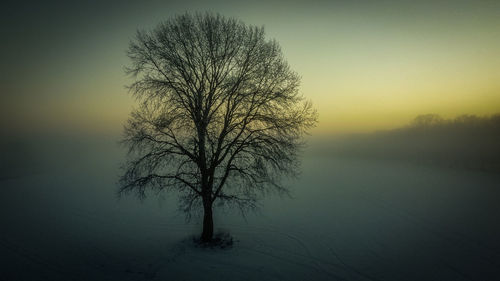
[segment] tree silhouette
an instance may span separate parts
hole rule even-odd
[[[125,129],[124,143],[129,147],[128,159],[124,166],[125,173],[120,180],[120,193],[132,192],[144,198],[148,189],[159,191],[168,190],[179,190],[181,208],[188,213],[194,208],[203,207],[204,218],[201,241],[211,241],[213,236],[213,220],[212,211],[214,202],[240,207],[241,209],[254,208],[259,195],[269,191],[288,192],[279,180],[284,176],[293,176],[297,174],[299,161],[298,156],[306,131],[316,124],[316,113],[310,104],[298,92],[299,76],[287,65],[277,41],[265,39],[263,27],[248,26],[237,20],[207,13],[194,15],[188,14],[177,16],[161,24],[151,31],[139,31],[129,46],[128,55],[132,62],[126,72],[136,79],[129,87],[130,91],[140,102],[140,106],[132,112]]]

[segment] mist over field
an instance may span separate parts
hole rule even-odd
[[[189,223],[179,210],[175,193],[166,194],[159,200],[154,193],[142,202],[133,197],[116,198],[117,182],[125,149],[117,145],[118,136],[54,136],[14,142],[2,149],[3,160],[1,173],[0,236],[0,280],[330,280],[496,280],[500,275],[500,227],[497,222],[500,211],[498,203],[500,175],[496,170],[483,167],[494,167],[496,151],[492,140],[499,132],[491,129],[499,124],[494,117],[479,119],[477,127],[464,125],[459,121],[446,121],[446,125],[412,125],[401,129],[331,141],[312,137],[303,155],[302,173],[299,179],[290,181],[291,197],[266,196],[258,212],[241,217],[237,210],[215,208],[215,230],[232,234],[235,242],[232,248],[215,250],[196,248],[191,241],[193,235],[198,235],[201,227],[201,217],[195,215]],[[473,143],[493,155],[485,165],[480,165],[482,155],[452,153]],[[462,161],[472,159],[473,166],[466,166]],[[479,138],[473,132],[486,134]]]
[[[397,160],[416,164],[500,173],[500,114],[488,116],[462,115],[452,119],[444,119],[436,114],[425,114],[417,116],[410,124],[400,128],[370,133],[354,134],[333,138],[318,138],[312,141],[314,146],[311,150],[318,154],[326,154],[336,157],[351,157],[384,160]]]

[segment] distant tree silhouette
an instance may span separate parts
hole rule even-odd
[[[298,157],[304,134],[316,123],[316,114],[310,103],[298,93],[299,77],[287,64],[276,41],[265,39],[263,27],[248,26],[237,20],[212,14],[184,14],[162,23],[151,31],[138,31],[135,39],[130,42],[128,55],[132,62],[126,72],[136,79],[129,87],[130,91],[140,102],[140,106],[132,112],[125,129],[124,143],[129,147],[128,159],[124,166],[125,171],[120,181],[119,193],[132,192],[143,198],[149,188],[156,191],[173,190],[181,191],[180,206],[188,215],[193,208],[204,207],[202,241],[211,241],[213,236],[213,203],[236,206],[243,210],[255,207],[259,195],[269,191],[288,192],[279,180],[284,176],[293,176],[297,174],[299,161]]]
[[[466,114],[450,119],[443,118],[435,114],[418,115],[411,123],[404,127],[367,134],[359,134],[329,142],[327,147],[323,147],[320,153],[332,153],[336,156],[342,156],[389,160],[403,160],[413,163],[470,170],[477,170],[500,173],[500,113],[482,116]]]
[[[417,127],[429,127],[438,125],[443,124],[444,120],[440,115],[434,114],[422,114],[424,115],[419,115],[415,118],[411,124],[412,126]]]

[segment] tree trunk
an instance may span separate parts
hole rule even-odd
[[[212,240],[213,236],[213,221],[212,204],[204,202],[204,212],[203,227],[203,231],[201,237],[201,241],[204,242],[209,242]]]

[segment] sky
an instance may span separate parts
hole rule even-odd
[[[311,133],[315,135],[334,135],[375,131],[403,126],[419,114],[434,113],[449,119],[461,114],[489,115],[500,111],[500,1],[218,1],[82,1],[76,4],[65,1],[13,1],[2,4],[0,31],[3,39],[0,45],[0,134],[12,135],[65,133],[106,134],[112,135],[119,134],[135,102],[124,87],[133,80],[125,75],[124,68],[129,62],[125,50],[138,29],[151,29],[162,21],[179,13],[208,11],[239,19],[250,25],[264,26],[268,37],[278,41],[289,64],[302,78],[300,92],[313,102],[319,113],[319,124]]]

